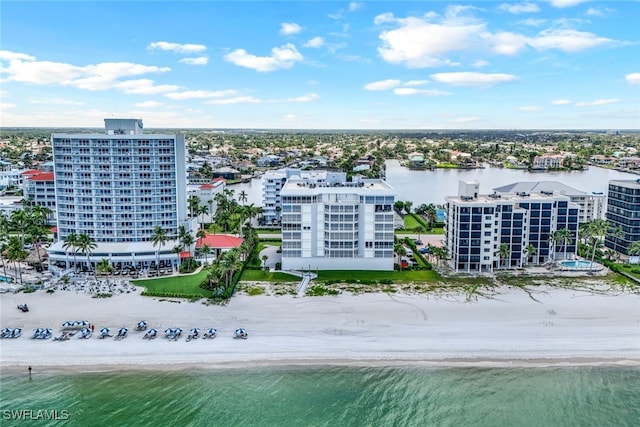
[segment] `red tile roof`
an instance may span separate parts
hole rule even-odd
[[[27,178],[27,179],[31,181],[53,181],[55,180],[54,173],[52,172],[41,172],[32,175]]]
[[[216,186],[210,183],[206,183],[208,184],[204,184],[199,187],[201,189],[212,189],[216,187]]]
[[[35,169],[30,169],[32,170],[26,170],[20,173],[23,175],[34,175],[42,173],[43,171]]]
[[[230,235],[222,234],[214,234],[206,233],[205,237],[199,238],[196,243],[196,248],[200,248],[204,244],[213,249],[226,249],[239,247],[242,244],[243,240],[242,238]]]
[[[221,177],[217,177],[212,180],[214,182],[222,181],[226,181],[226,179]]]
[[[191,253],[188,251],[183,251],[179,253],[180,259],[184,259],[189,258],[191,257]]]

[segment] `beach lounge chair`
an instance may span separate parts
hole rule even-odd
[[[141,331],[147,330],[148,324],[145,320],[140,320],[137,325],[136,330]]]
[[[100,332],[99,339],[103,339],[107,337],[111,337],[113,335],[110,335],[110,328],[105,327],[100,330]]]
[[[209,328],[206,333],[203,334],[203,339],[210,339],[215,338],[217,331],[215,328]]]
[[[149,330],[144,334],[143,339],[155,339],[157,336],[158,330],[153,328]]]
[[[241,328],[235,329],[233,337],[236,339],[247,339],[248,337],[248,335],[245,329]]]

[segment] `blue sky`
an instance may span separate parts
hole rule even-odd
[[[260,1],[130,2],[51,1],[45,2],[3,0],[0,9],[0,126],[59,127],[102,127],[104,117],[141,117],[148,128],[422,129],[640,129],[640,1],[551,0],[518,2],[486,1],[372,1],[368,2]]]

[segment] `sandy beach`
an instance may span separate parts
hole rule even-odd
[[[62,370],[85,371],[119,369],[181,369],[193,366],[219,368],[267,364],[310,364],[375,365],[414,364],[456,366],[523,366],[619,364],[640,366],[640,296],[632,294],[606,295],[570,290],[543,288],[535,292],[535,301],[523,290],[504,288],[493,298],[468,302],[463,295],[438,296],[376,293],[357,295],[344,294],[333,297],[254,296],[236,295],[227,306],[206,305],[201,302],[174,302],[132,294],[122,294],[107,298],[93,298],[88,294],[65,291],[0,295],[1,310],[0,327],[23,327],[22,338],[1,340],[0,366],[4,372],[26,369],[30,365],[37,370]],[[84,340],[74,336],[68,341],[32,340],[33,328],[54,328],[53,336],[59,335],[64,321],[87,320],[95,325],[96,335]],[[123,326],[130,328],[128,337],[119,341],[97,338],[97,330],[106,326],[116,330]],[[217,328],[218,336],[211,340],[198,339],[187,342],[185,338],[191,327]],[[134,330],[138,321],[143,319],[162,334],[152,341],[142,339],[143,333]],[[185,331],[178,341],[168,341],[161,332],[170,327],[181,327]],[[233,330],[245,327],[250,337],[246,340],[232,339]],[[16,306],[27,303],[31,311],[23,314]]]

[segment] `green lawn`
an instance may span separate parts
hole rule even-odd
[[[421,227],[422,226],[413,215],[405,215],[403,219],[404,219],[404,224],[405,230],[410,231],[411,231],[417,227]]]
[[[258,270],[244,270],[244,271],[240,279],[242,281],[257,281],[280,282],[297,282],[301,280],[299,277],[290,275],[285,273],[275,272],[273,273],[268,271]]]
[[[281,229],[277,228],[261,229],[263,228],[257,228],[255,229],[259,235],[262,234],[281,234]]]
[[[195,275],[187,275],[175,276],[152,279],[146,279],[132,280],[132,283],[137,286],[144,286],[149,292],[170,293],[175,293],[204,297],[211,297],[212,292],[199,287],[200,283],[206,279],[207,275],[207,271],[203,270]]]
[[[325,270],[319,272],[318,281],[344,281],[356,279],[365,280],[376,280],[391,279],[395,283],[422,282],[429,282],[436,283],[442,280],[440,275],[436,272],[432,270],[402,271],[361,271]]]

